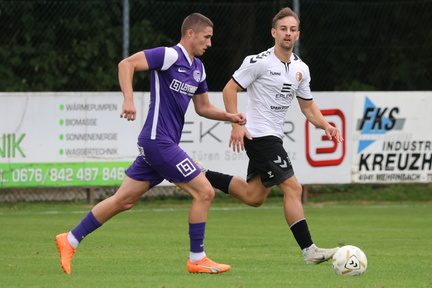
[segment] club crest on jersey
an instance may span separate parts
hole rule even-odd
[[[193,72],[193,76],[195,80],[199,83],[201,79],[201,75],[200,71],[196,70]]]
[[[296,80],[299,82],[302,80],[303,76],[301,72],[297,72],[296,75]]]

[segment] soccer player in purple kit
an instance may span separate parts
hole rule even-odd
[[[150,106],[146,120],[138,139],[139,154],[133,163],[126,171],[125,179],[115,194],[99,203],[86,215],[76,227],[69,232],[57,235],[55,240],[60,254],[60,262],[65,273],[71,274],[71,262],[77,246],[85,237],[111,218],[119,213],[132,208],[142,195],[165,179],[174,183],[190,194],[193,198],[188,216],[190,243],[190,251],[186,267],[190,273],[209,273],[214,274],[228,271],[231,267],[225,264],[219,264],[207,258],[204,249],[204,237],[207,214],[215,192],[210,183],[197,165],[179,146],[186,111],[191,98],[197,114],[210,119],[228,121],[242,125],[246,123],[243,113],[228,113],[219,109],[209,102],[204,65],[196,56],[202,56],[211,45],[211,38],[213,34],[213,22],[200,13],[194,13],[184,19],[181,29],[181,41],[174,47],[159,47],[141,51],[121,61],[118,66],[118,77],[124,100],[120,117],[131,121],[136,119],[136,111],[133,99],[132,79],[135,71],[151,70]]]

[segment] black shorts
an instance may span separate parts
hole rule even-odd
[[[268,188],[281,183],[294,175],[293,167],[287,153],[284,148],[282,139],[275,136],[267,136],[263,137],[255,138],[251,140],[244,138],[245,149],[249,159],[247,174],[247,182],[253,177],[257,175],[261,175],[261,180],[263,185]]]

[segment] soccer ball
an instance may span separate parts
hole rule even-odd
[[[343,275],[360,276],[366,271],[367,267],[367,258],[364,252],[360,248],[351,245],[347,245],[342,247],[333,255],[332,260],[333,269],[337,275]]]

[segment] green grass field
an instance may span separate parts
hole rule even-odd
[[[140,202],[134,209],[116,216],[82,242],[74,258],[71,275],[64,274],[59,264],[59,258],[54,241],[55,234],[70,231],[91,208],[81,203],[0,203],[1,236],[0,241],[0,287],[186,287],[190,288],[215,287],[330,287],[334,288],[369,287],[432,287],[431,265],[432,253],[432,202],[421,202],[320,204],[312,203],[304,206],[314,241],[318,246],[327,247],[348,244],[356,245],[363,249],[368,257],[369,267],[363,277],[339,276],[334,273],[330,262],[317,265],[305,265],[300,252],[284,219],[280,198],[272,198],[261,208],[252,208],[232,200],[217,199],[213,205],[209,215],[205,242],[207,255],[215,261],[230,264],[233,269],[220,275],[192,274],[187,272],[185,266],[189,245],[187,229],[187,219],[189,200]]]

